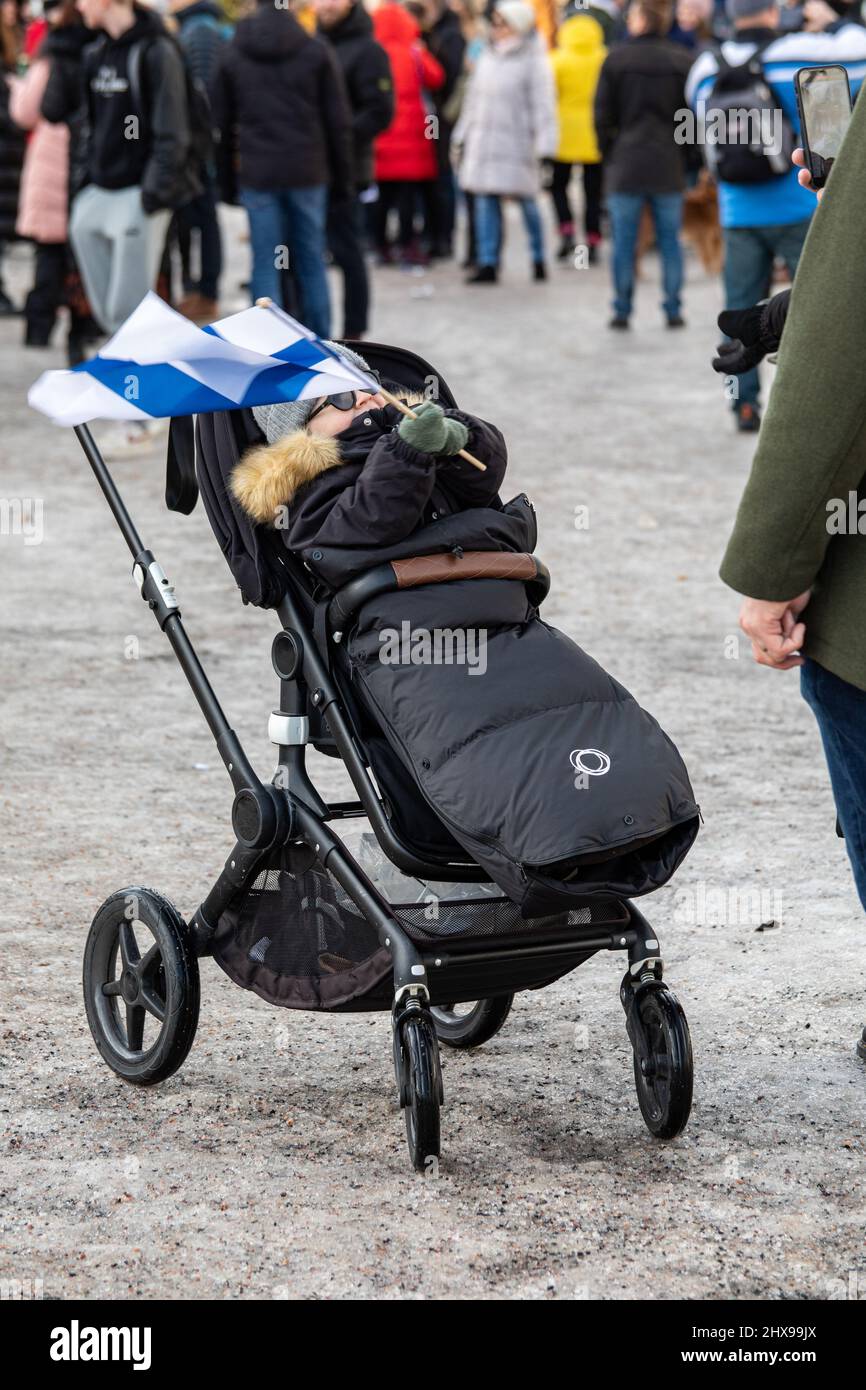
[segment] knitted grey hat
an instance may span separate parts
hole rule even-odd
[[[253,408],[252,412],[259,427],[266,436],[267,442],[271,444],[286,435],[305,428],[319,398],[311,398],[277,403]],[[371,369],[366,361],[357,353],[336,342],[325,340],[328,347],[336,351],[338,355],[362,370],[369,373]],[[345,390],[352,390],[351,386],[348,382]]]

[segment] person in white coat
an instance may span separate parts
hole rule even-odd
[[[496,283],[502,231],[500,198],[511,197],[519,202],[526,228],[535,280],[546,279],[542,225],[537,199],[540,188],[540,160],[554,157],[559,143],[554,84],[545,49],[536,31],[534,11],[524,0],[499,0],[491,16],[491,39],[472,74],[452,142],[459,151],[458,180],[463,190],[473,195],[478,265],[466,283]]]

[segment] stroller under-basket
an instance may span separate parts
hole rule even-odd
[[[341,639],[367,602],[398,586],[394,566],[379,563],[332,592],[270,531],[254,526],[228,534],[220,523],[228,461],[260,437],[250,412],[239,410],[198,418],[193,471],[191,419],[172,422],[167,502],[189,512],[200,489],[213,528],[245,598],[275,609],[280,623],[271,654],[280,689],[279,708],[270,715],[269,736],[280,751],[272,782],[260,781],[224,714],[182,624],[177,598],[165,574],[137,532],[88,428],[75,431],[133,556],[135,580],[177,657],[204,715],[235,790],[231,824],[236,842],[218,879],[187,924],[169,900],[149,889],[131,886],[109,897],[94,918],[84,953],[84,990],[88,1021],[101,1056],[123,1079],[144,1086],[164,1080],[182,1064],[193,1041],[199,1010],[198,957],[210,954],[232,980],[277,1006],[333,1012],[387,1010],[392,1014],[393,1061],[412,1163],[420,1172],[438,1159],[443,1086],[438,1042],[464,1049],[486,1042],[505,1023],[515,992],[548,986],[602,950],[626,952],[628,966],[620,987],[640,1109],[652,1134],[670,1139],[686,1126],[692,1099],[692,1048],[683,1009],[664,982],[657,935],[630,900],[613,892],[587,892],[575,904],[527,917],[443,827],[431,838],[429,806],[416,820],[411,813],[414,789],[395,767],[393,779],[371,774],[370,742],[379,733],[354,695],[342,657]],[[445,382],[427,363],[410,352],[365,342],[361,347],[372,369],[413,389],[435,378],[441,403],[455,404]],[[355,801],[326,804],[310,779],[304,756],[307,745],[342,760],[356,792]],[[546,569],[533,557],[525,556],[539,600],[550,585]],[[369,825],[353,853],[348,844],[361,820]]]

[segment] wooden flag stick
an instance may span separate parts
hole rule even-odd
[[[377,393],[382,395],[388,402],[407,416],[414,419],[418,418],[414,410],[379,384]],[[261,297],[256,300],[256,306],[269,309],[280,317],[289,317],[268,297]],[[467,461],[480,471],[486,471],[486,465],[464,449],[460,449],[457,454]]]

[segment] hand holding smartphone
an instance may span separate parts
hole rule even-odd
[[[798,106],[805,168],[809,171],[812,187],[816,192],[824,188],[833,163],[839,151],[851,117],[852,104],[847,72],[841,64],[800,68],[793,77]]]
[[[792,163],[802,171],[797,175],[800,186],[812,192],[819,204],[823,196],[824,190],[812,188],[811,174],[806,164],[806,156],[801,146],[792,151]]]

